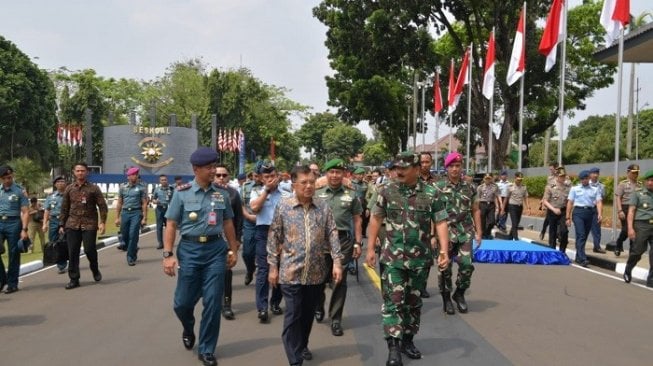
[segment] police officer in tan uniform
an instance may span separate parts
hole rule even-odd
[[[495,217],[497,208],[501,211],[503,211],[503,204],[500,195],[500,191],[497,185],[493,181],[492,175],[488,173],[485,176],[482,184],[477,189],[477,193],[479,198],[481,214],[482,238],[485,239],[492,239],[491,231],[495,223]]]
[[[547,209],[547,214],[546,218],[549,223],[549,246],[554,249],[556,248],[556,240],[560,239],[560,251],[565,253],[568,242],[568,228],[565,223],[567,199],[569,194],[570,186],[566,181],[566,172],[564,167],[558,167],[556,181],[551,185],[547,185],[543,198],[542,203]]]

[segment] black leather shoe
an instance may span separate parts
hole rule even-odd
[[[93,274],[93,277],[96,282],[100,282],[102,280],[102,276],[101,272],[97,271],[97,272]]]
[[[279,315],[283,314],[283,311],[279,305],[271,305],[271,312],[275,315]]]
[[[615,256],[619,257],[621,253],[621,250],[620,249],[616,249],[614,252]]]
[[[420,291],[420,297],[423,298],[430,298],[431,295],[430,294],[426,289],[424,289]]]
[[[593,249],[594,254],[595,253],[599,253],[604,254],[606,253],[606,251],[600,248],[598,249]]]
[[[454,315],[455,311],[453,303],[451,299],[450,292],[446,291],[448,292],[443,292],[441,293],[443,301],[443,311],[449,315]]]
[[[632,279],[631,273],[626,271],[625,271],[623,275],[623,280],[624,278],[625,283],[630,283]]]
[[[79,287],[80,287],[80,285],[79,281],[73,280],[71,280],[65,287],[66,290],[73,289]]]
[[[305,348],[302,352],[302,354],[301,355],[304,360],[312,360],[313,358],[312,352],[307,348]]]
[[[247,272],[245,276],[245,278],[244,282],[245,286],[249,285],[252,282],[253,278],[253,273],[249,272]]]
[[[315,320],[319,323],[322,322],[322,321],[324,317],[324,310],[322,309],[320,310],[316,310],[314,316],[315,316]]]
[[[452,301],[456,302],[458,310],[461,313],[467,313],[468,311],[468,307],[466,301],[464,297],[464,291],[466,290],[461,290],[459,287],[454,293],[452,297]]]
[[[228,306],[224,305],[222,311],[222,315],[225,319],[230,320],[231,320],[235,319],[235,315],[233,311],[230,306]]]
[[[6,294],[10,294],[18,291],[19,290],[18,287],[7,287],[7,289],[3,292]]]
[[[136,262],[135,260],[131,260],[131,259],[127,261],[127,264],[130,266],[135,266]]]
[[[344,334],[340,323],[338,322],[332,322],[331,327],[331,331],[333,336],[341,336]]]
[[[123,245],[119,245],[118,244],[117,249],[121,251],[126,251],[127,249],[127,247]]]
[[[214,355],[209,353],[205,354],[200,354],[198,355],[198,359],[202,362],[204,366],[217,366],[217,361]]]
[[[267,311],[263,310],[258,312],[258,319],[259,319],[261,323],[267,323],[269,318],[268,313]]]
[[[195,335],[192,333],[188,334],[184,333],[182,335],[182,342],[184,346],[187,350],[191,350],[193,347],[195,343]]]
[[[401,355],[401,343],[399,339],[395,338],[387,338],[388,348],[388,358],[386,362],[386,366],[403,366],[403,363]]]
[[[414,344],[412,339],[413,339],[412,335],[405,335],[403,338],[401,346],[401,352],[407,355],[409,358],[414,359],[421,359],[422,355],[420,351],[418,350]]]
[[[1,281],[0,282],[0,291],[1,293],[4,288],[6,284],[6,282],[7,281],[3,280]]]

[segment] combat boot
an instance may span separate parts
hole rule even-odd
[[[450,315],[454,315],[455,311],[453,303],[451,299],[451,296],[449,291],[445,291],[441,293],[443,302],[443,311]]]
[[[402,357],[400,351],[401,346],[400,345],[401,341],[399,339],[390,337],[391,338],[387,338],[388,349],[389,351],[388,358],[385,366],[403,366]]]
[[[464,295],[465,290],[463,289],[457,288],[452,297],[453,301],[455,301],[457,305],[458,311],[461,313],[466,313],[468,312],[468,308]]]
[[[413,342],[413,334],[404,334],[402,341],[401,349],[402,353],[406,354],[409,358],[414,359],[422,359],[422,354],[416,347]]]
[[[235,317],[233,312],[231,308],[231,298],[229,297],[224,297],[224,301],[222,309],[222,314],[225,319],[229,320],[233,320]]]

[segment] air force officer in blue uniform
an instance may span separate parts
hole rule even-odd
[[[203,299],[203,308],[199,331],[198,357],[205,366],[218,365],[214,354],[219,335],[221,306],[224,288],[225,268],[232,268],[236,263],[239,244],[236,239],[228,193],[212,184],[215,174],[218,155],[213,149],[201,147],[192,154],[190,160],[195,177],[193,181],[179,187],[173,196],[166,213],[167,224],[164,237],[163,260],[164,273],[173,277],[178,267],[179,275],[174,300],[174,310],[183,327],[182,342],[187,349],[191,350],[195,342],[194,326],[195,322],[194,308],[199,299]],[[181,236],[175,259],[173,248],[177,229]]]
[[[20,250],[18,246],[19,240],[28,238],[27,231],[27,227],[29,218],[28,211],[29,202],[24,192],[22,187],[15,183],[13,179],[13,169],[8,166],[0,166],[0,177],[2,181],[0,188],[0,245],[3,246],[6,238],[8,250],[8,268],[6,274],[4,264],[0,258],[0,292],[7,283],[7,294],[18,291],[18,281],[20,265]]]

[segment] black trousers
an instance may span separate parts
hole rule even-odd
[[[522,216],[523,210],[523,205],[519,205],[509,204],[508,207],[508,213],[510,217],[511,223],[510,240],[518,240],[518,229],[520,221]]]
[[[308,347],[309,339],[313,323],[314,312],[319,296],[319,292],[323,291],[321,285],[282,285],[280,286],[286,306],[282,335],[282,340],[289,364],[303,364],[303,359],[301,355],[303,350]]]
[[[625,204],[622,204],[622,210],[624,213],[624,219],[620,219],[621,226],[621,230],[618,237],[616,241],[616,250],[623,251],[623,245],[624,241],[628,238],[628,234],[627,231],[628,231],[626,219],[627,215],[628,215],[629,205]],[[632,248],[633,243],[630,240],[630,247]]]
[[[561,208],[561,214],[559,215],[554,214],[553,211],[547,209],[547,220],[549,223],[549,247],[555,250],[558,237],[560,241],[560,251],[564,253],[568,244],[568,228],[565,221],[566,219],[566,208]]]
[[[485,202],[481,201],[480,204],[481,215],[482,237],[486,238],[491,236],[491,230],[495,224],[495,214],[496,206],[494,202]]]
[[[79,230],[67,229],[66,233],[69,255],[68,275],[71,280],[78,281],[80,277],[79,265],[81,244],[83,244],[85,254],[89,262],[89,266],[93,274],[99,273],[98,258],[96,244],[97,230]]]
[[[646,283],[649,287],[653,286],[653,224],[652,224],[645,220],[635,220],[633,224],[636,235],[635,239],[631,246],[628,259],[626,265],[625,272],[630,273],[637,264],[648,248],[649,256],[649,270]]]

